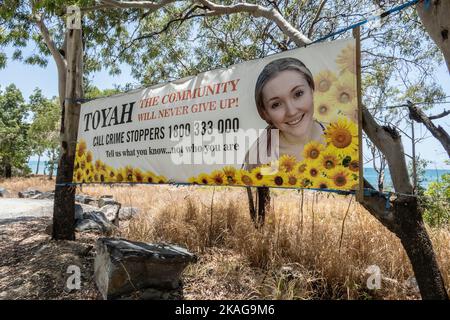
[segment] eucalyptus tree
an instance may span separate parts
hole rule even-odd
[[[83,13],[83,43],[79,30],[65,31],[62,18],[65,6],[61,1],[42,1],[37,5],[32,1],[5,1],[10,4],[0,10],[7,23],[0,23],[5,30],[19,29],[12,36],[30,39],[34,37],[41,46],[41,54],[51,55],[57,63],[60,87],[60,100],[65,116],[62,122],[62,154],[58,175],[57,198],[73,204],[73,192],[63,183],[71,180],[74,147],[80,106],[74,102],[82,95],[82,76],[102,67],[108,67],[112,73],[117,73],[119,62],[132,65],[132,74],[145,85],[173,79],[204,70],[263,56],[271,53],[311,44],[315,40],[375,13],[380,8],[396,5],[398,1],[358,1],[354,0],[320,1],[252,1],[236,3],[228,0],[215,2],[207,0],[187,1],[162,0],[158,1],[128,1],[102,0],[97,4],[92,1],[76,1]],[[361,201],[365,208],[388,229],[399,237],[411,262],[423,298],[448,298],[431,243],[422,219],[422,212],[409,179],[404,150],[399,132],[392,124],[399,114],[383,111],[384,106],[408,99],[427,102],[442,98],[443,92],[431,75],[436,61],[442,60],[441,51],[448,62],[446,51],[449,42],[442,41],[437,48],[428,37],[427,30],[437,40],[436,34],[446,34],[435,30],[437,22],[432,19],[422,25],[414,10],[408,9],[393,17],[387,16],[378,27],[362,28],[364,89],[363,128],[368,138],[386,159],[389,168],[396,168],[391,173],[396,195],[391,197],[379,192],[366,183],[368,194]],[[73,209],[63,212],[68,206],[55,201],[54,238],[67,238],[72,236]],[[427,2],[433,16],[444,16],[440,2]],[[25,32],[29,37],[24,36],[20,22],[24,19],[28,28]],[[56,28],[51,33],[46,23],[51,21]],[[29,61],[41,63],[40,56]],[[344,36],[336,34],[329,39],[335,39]],[[16,47],[24,43],[15,41]]]

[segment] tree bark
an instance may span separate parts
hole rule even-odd
[[[54,207],[53,222],[53,239],[58,240],[75,240],[74,226],[75,206],[75,188],[71,184],[73,176],[73,170],[78,130],[78,126],[80,111],[80,104],[76,101],[82,97],[82,37],[81,30],[77,29],[68,29],[66,33],[67,52],[66,50],[67,63],[66,86],[65,90],[66,96],[62,104],[61,135],[61,150],[56,181]]]
[[[445,130],[445,129],[440,126],[436,127],[432,121],[426,115],[422,110],[412,104],[408,106],[410,118],[416,122],[424,124],[426,127],[438,141],[439,141],[446,151],[450,158],[450,136]],[[449,13],[450,16],[450,10]]]
[[[256,212],[255,205],[252,192],[251,187],[246,187],[248,197],[249,205],[249,210],[251,219],[256,226],[257,217]]]
[[[35,174],[37,175],[39,170],[40,163],[40,159],[41,155],[39,153],[38,158],[37,166]]]
[[[450,71],[450,41],[449,37],[450,27],[450,1],[446,0],[432,0],[424,4],[424,1],[419,2],[416,7],[419,16],[428,33],[443,54],[449,73]]]
[[[259,187],[257,188],[258,196],[258,213],[256,222],[257,226],[257,227],[261,227],[264,226],[266,213],[270,210],[270,191],[268,187]]]
[[[12,167],[10,163],[8,162],[7,162],[4,167],[5,173],[4,171],[5,178],[10,179],[8,178],[12,178]]]

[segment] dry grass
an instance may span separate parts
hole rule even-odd
[[[28,188],[37,189],[44,192],[54,190],[55,179],[51,180],[43,176],[37,176],[30,178],[26,178],[18,177],[11,179],[6,179],[0,178],[0,186],[6,188],[9,192],[8,197],[18,197],[17,193],[20,191],[24,191],[28,189]]]
[[[264,228],[256,230],[249,218],[247,197],[244,189],[224,187],[220,188],[205,187],[143,186],[83,186],[83,193],[97,196],[107,194],[112,195],[125,206],[140,207],[142,213],[130,222],[122,231],[121,237],[140,241],[161,241],[179,244],[198,254],[200,261],[186,268],[185,275],[185,299],[413,299],[421,297],[405,281],[413,275],[409,261],[398,239],[385,228],[353,199],[349,207],[350,198],[328,193],[320,194],[304,191],[303,214],[301,210],[301,193],[289,190],[274,190],[272,194],[271,213],[267,216]],[[428,229],[447,288],[450,288],[450,228]],[[366,282],[368,275],[365,271],[369,265],[379,265],[383,277],[382,288],[376,291],[367,289]],[[349,206],[348,212],[342,233],[343,220]]]
[[[122,236],[139,241],[162,241],[180,244],[199,254],[200,262],[188,268],[185,275],[187,280],[186,298],[242,299],[246,298],[279,299],[419,299],[418,293],[406,285],[406,280],[413,275],[409,261],[398,239],[385,228],[353,199],[349,207],[350,198],[327,193],[318,195],[305,191],[302,214],[300,209],[301,195],[295,191],[275,190],[272,194],[272,212],[267,216],[265,227],[260,230],[255,229],[249,218],[246,191],[238,188],[216,188],[213,199],[213,188],[202,187],[136,186],[115,188],[101,187],[84,188],[86,193],[97,195],[109,193],[127,205],[140,206],[145,213],[133,220],[123,232]],[[429,229],[447,287],[450,283],[450,253],[448,249],[450,229]],[[364,272],[370,264],[379,266],[383,275],[382,288],[376,291],[367,290],[366,285],[368,275]],[[341,240],[342,222],[349,206],[348,215],[345,221],[343,235]],[[283,272],[286,266],[290,267],[290,272]]]

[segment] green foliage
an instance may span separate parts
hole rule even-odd
[[[443,225],[450,225],[450,174],[446,174],[442,175],[442,180],[435,182],[430,183],[429,187],[424,194],[425,196],[424,207],[425,205],[424,219],[429,225],[435,227],[435,226],[439,227]]]
[[[28,114],[28,107],[25,103],[21,92],[12,84],[5,88],[4,93],[0,88],[0,174],[9,177],[14,169],[24,169],[27,165],[27,159],[31,153],[31,149],[28,142],[28,133],[29,125],[25,121]]]
[[[29,107],[33,114],[31,125],[29,129],[30,143],[33,153],[41,155],[47,150],[57,150],[59,147],[59,132],[61,112],[58,101],[55,99],[48,99],[43,96],[41,90],[35,89],[29,100],[30,100]]]

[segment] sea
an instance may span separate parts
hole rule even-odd
[[[426,169],[423,181],[421,183],[422,188],[427,188],[430,183],[434,181],[440,181],[442,175],[446,174],[450,174],[450,170],[444,169]],[[372,168],[368,167],[364,169],[364,176],[375,188],[377,185],[377,172]],[[386,172],[385,177],[385,189],[387,190],[392,189],[392,181],[389,172]],[[48,168],[46,171],[45,169],[47,162],[45,161],[41,161],[39,167],[38,174],[48,174]],[[29,161],[29,166],[32,171],[32,173],[36,173],[37,161]],[[56,165],[54,173],[56,176]]]

